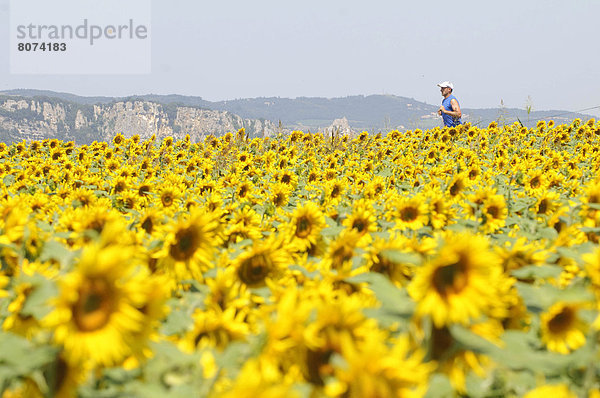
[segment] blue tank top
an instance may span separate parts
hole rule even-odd
[[[445,114],[442,114],[444,125],[449,127],[453,127],[461,124],[461,122],[460,118],[454,117],[450,115],[443,113]],[[454,99],[458,102],[458,101],[453,95],[449,95],[448,97],[442,100],[442,106],[448,111],[452,111],[451,100]]]

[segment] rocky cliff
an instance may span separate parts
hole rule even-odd
[[[204,109],[198,107],[159,103],[135,99],[96,105],[80,104],[49,97],[37,97],[31,98],[11,96],[0,96],[0,141],[7,142],[53,138],[72,140],[79,144],[89,143],[95,140],[110,140],[116,133],[122,133],[127,137],[137,134],[144,139],[155,135],[159,138],[170,136],[181,139],[188,133],[193,141],[198,141],[211,134],[220,135],[229,132],[235,132],[243,127],[251,137],[259,137],[270,136],[278,132],[278,127],[270,121],[262,119],[244,119],[230,112]]]

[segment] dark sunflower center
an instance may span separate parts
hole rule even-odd
[[[538,177],[533,177],[530,182],[530,186],[535,189],[535,188],[539,188],[541,184],[540,178]]]
[[[436,269],[433,275],[433,286],[440,295],[445,296],[451,293],[459,293],[465,288],[468,282],[467,268],[463,261],[460,260],[453,264],[440,267]]]
[[[126,198],[124,201],[124,207],[127,209],[133,209],[135,206],[135,201],[132,199],[134,198]]]
[[[111,287],[108,282],[103,279],[93,279],[84,281],[79,291],[79,297],[73,308],[73,318],[79,330],[86,332],[94,331],[101,328],[107,324],[113,311],[113,304],[114,296]]]
[[[143,185],[139,187],[138,192],[139,195],[142,196],[148,195],[150,191],[150,186],[148,185]]]
[[[334,186],[331,193],[331,197],[334,198],[338,197],[340,193],[340,188],[338,186]]]
[[[498,218],[498,216],[500,212],[498,207],[493,205],[491,206],[489,206],[487,210],[488,215],[490,215],[493,219]]]
[[[560,334],[565,332],[572,328],[573,324],[575,320],[575,310],[569,307],[565,307],[561,312],[557,314],[550,320],[548,324],[548,328],[552,333],[556,334]]]
[[[310,235],[311,229],[311,223],[308,217],[306,216],[302,216],[297,220],[296,227],[296,231],[295,235],[299,238],[303,239]]]
[[[142,228],[149,234],[151,234],[153,229],[153,222],[151,218],[152,217],[146,217],[146,218],[141,225]]]
[[[273,200],[273,204],[277,206],[282,206],[285,202],[285,195],[281,193],[278,193],[274,195]]]
[[[372,266],[371,267],[371,271],[384,274],[391,275],[392,272],[395,265],[396,264],[390,261],[385,257],[380,254],[377,254],[377,262],[374,262]]]
[[[558,221],[554,226],[554,228],[558,234],[559,233],[566,227],[566,224],[562,222]]]
[[[363,232],[365,229],[366,225],[365,220],[359,219],[358,219],[354,221],[352,225],[352,228],[357,230],[359,232]]]
[[[172,205],[173,201],[173,197],[172,194],[168,193],[166,193],[161,196],[161,200],[164,206],[168,206]]]
[[[347,245],[343,245],[335,250],[332,255],[334,267],[342,266],[343,263],[352,259],[354,252],[353,248]]]
[[[88,296],[87,295],[83,308],[84,312],[88,313],[93,312],[99,309],[100,305],[102,302],[102,297],[96,294],[92,294]]]
[[[271,267],[271,261],[266,254],[256,254],[242,262],[238,272],[239,279],[249,286],[258,286],[264,283],[265,278],[269,275]]]
[[[192,258],[198,246],[199,236],[197,229],[193,227],[189,227],[181,230],[177,232],[175,238],[175,242],[171,245],[170,250],[170,254],[175,260],[180,261],[185,261]]]
[[[538,214],[546,214],[546,213],[548,209],[548,203],[546,199],[542,199],[540,203],[538,209]]]
[[[457,181],[451,186],[449,191],[452,196],[455,196],[459,194],[462,188],[460,183]]]
[[[418,215],[418,209],[412,206],[407,206],[401,210],[400,218],[404,221],[407,222],[416,220],[416,219]]]

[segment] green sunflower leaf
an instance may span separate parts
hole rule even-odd
[[[563,270],[563,268],[559,266],[555,265],[543,265],[539,266],[533,265],[529,265],[518,269],[511,272],[511,275],[517,278],[522,279],[538,279],[555,278],[559,276]]]
[[[398,264],[413,264],[417,265],[421,263],[421,258],[417,255],[413,253],[409,253],[396,249],[385,249],[380,252],[380,254],[383,258],[391,262]]]

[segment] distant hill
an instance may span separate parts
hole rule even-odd
[[[249,137],[262,137],[272,135],[279,131],[279,127],[264,119],[245,119],[230,112],[207,109],[195,106],[188,106],[171,103],[162,103],[136,98],[98,102],[91,104],[85,101],[75,102],[62,98],[48,96],[46,91],[43,96],[37,95],[32,97],[0,94],[0,141],[8,143],[24,140],[35,140],[49,138],[72,140],[79,144],[110,140],[117,132],[129,137],[136,134],[145,139],[154,135],[160,139],[167,136],[182,138],[187,134],[195,143],[210,134],[219,135],[245,128]],[[62,97],[78,100],[78,98],[67,94]]]
[[[197,136],[213,133],[220,134],[233,128],[246,127],[255,135],[269,135],[276,131],[302,130],[319,131],[341,125],[347,126],[346,131],[388,131],[394,129],[430,128],[441,125],[441,119],[436,113],[438,106],[421,102],[411,98],[392,95],[361,95],[336,98],[302,97],[296,98],[262,97],[212,102],[196,96],[146,94],[127,97],[88,97],[51,91],[22,89],[0,92],[0,133],[10,131],[11,137],[21,131],[28,131],[32,134],[44,124],[55,123],[56,127],[48,127],[56,134],[66,134],[84,128],[88,137],[111,135],[115,132],[110,128],[118,128],[138,133],[185,134],[190,132]],[[554,119],[557,124],[570,122],[574,118],[588,119],[592,116],[558,110],[527,112],[523,109],[507,108],[475,109],[463,108],[463,121],[483,127],[495,120],[502,124],[509,124],[519,120],[526,125],[531,126],[541,119]],[[36,102],[34,113],[28,118],[41,123],[37,128],[35,122],[24,127],[14,121],[8,121],[17,114],[9,112],[12,108],[5,105],[12,100]],[[41,121],[49,113],[43,111],[43,104],[54,104],[62,101],[67,115],[64,121],[49,120]],[[27,119],[25,109],[19,109],[21,122]],[[187,121],[177,120],[179,110]],[[110,115],[111,123],[101,119],[106,115]],[[83,115],[87,121],[81,124]],[[209,123],[201,118],[212,119]],[[208,116],[208,111],[216,112]]]
[[[226,110],[246,118],[254,118],[261,117],[276,122],[280,120],[287,127],[323,128],[331,124],[334,119],[345,117],[352,129],[375,131],[384,131],[397,128],[401,129],[430,128],[441,125],[441,119],[436,112],[440,105],[432,105],[409,98],[391,95],[376,95],[364,96],[360,95],[333,99],[322,98],[302,97],[293,99],[283,98],[254,98],[215,102],[204,105],[212,109]],[[524,109],[506,108],[479,109],[463,108],[463,121],[486,126],[494,120],[507,124],[520,120],[523,124],[531,126],[541,119],[554,118],[557,123],[566,123],[576,118],[588,119],[592,116],[558,110],[542,111],[533,111],[528,115]]]

